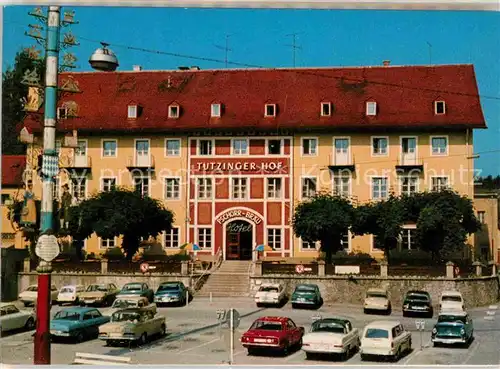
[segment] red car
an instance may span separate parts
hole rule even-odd
[[[279,351],[286,355],[291,348],[295,348],[300,349],[302,345],[302,338],[305,332],[304,327],[299,327],[294,323],[292,319],[285,317],[268,317],[257,318],[247,332],[243,334],[240,340],[243,346],[248,349],[248,354],[251,355],[262,349],[269,349]]]

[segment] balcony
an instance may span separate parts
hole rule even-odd
[[[423,170],[423,160],[420,158],[413,156],[415,155],[401,154],[398,159],[398,161],[396,165],[396,170],[399,171],[407,172],[414,171],[422,172]]]
[[[354,156],[349,154],[345,154],[341,155],[335,154],[331,160],[330,161],[331,164],[328,165],[328,168],[333,171],[338,171],[347,170],[353,172],[355,171],[355,165]],[[329,158],[332,158],[331,154]]]
[[[129,171],[135,170],[146,171],[154,171],[155,166],[154,157],[155,156],[150,155],[142,156],[137,155],[133,156],[129,156],[127,162],[127,166],[126,166]]]
[[[67,160],[61,159],[61,168],[64,169],[72,175],[77,175],[79,176],[91,173],[91,157],[86,155],[73,155],[75,156],[65,158]]]

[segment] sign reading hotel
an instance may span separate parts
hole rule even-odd
[[[191,166],[193,173],[211,173],[215,174],[232,173],[263,174],[288,174],[289,170],[288,159],[284,158],[275,159],[206,159],[191,159]]]
[[[262,219],[257,215],[251,211],[245,210],[230,210],[218,217],[216,220],[219,224],[222,224],[229,220],[230,220],[234,218],[245,218],[251,221],[257,225],[261,223]]]

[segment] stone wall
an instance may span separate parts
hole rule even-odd
[[[424,290],[430,293],[434,305],[437,305],[442,291],[454,288],[463,294],[467,308],[483,306],[497,302],[500,298],[499,287],[499,277],[485,277],[450,279],[446,278],[393,277],[384,278],[353,276],[331,276],[327,277],[307,276],[288,276],[268,275],[264,276],[254,276],[250,278],[251,290],[255,292],[261,283],[282,283],[290,296],[297,284],[306,283],[318,284],[325,303],[341,303],[362,305],[366,291],[370,288],[377,288],[384,287],[388,289],[393,309],[401,309],[404,296],[408,290]]]

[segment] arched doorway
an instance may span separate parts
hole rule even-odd
[[[226,242],[226,260],[252,260],[253,230],[253,225],[246,221],[242,220],[235,220],[226,224],[225,230],[226,236],[225,238]]]

